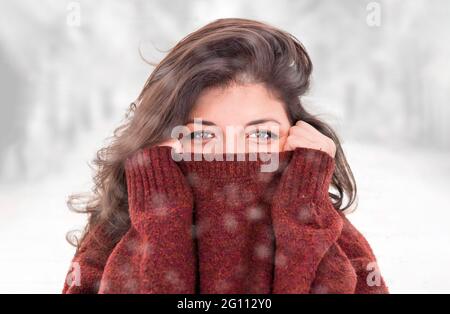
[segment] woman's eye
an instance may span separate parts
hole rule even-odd
[[[252,132],[247,136],[251,139],[262,140],[278,139],[278,136],[274,133],[269,130],[256,130]]]
[[[190,139],[193,140],[202,140],[214,138],[214,133],[207,131],[204,130],[200,131],[196,131],[191,133],[190,135]]]

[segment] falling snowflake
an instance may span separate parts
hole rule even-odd
[[[238,222],[234,214],[228,213],[226,213],[223,218],[224,220],[224,227],[225,227],[227,231],[232,232],[236,231],[238,224]]]
[[[278,267],[282,267],[286,266],[287,262],[287,258],[284,254],[280,253],[277,253],[276,256],[275,261],[275,265]]]
[[[153,245],[149,242],[146,242],[146,241],[140,244],[142,245],[139,246],[140,254],[141,252],[144,256],[148,256],[154,253],[154,249]]]
[[[97,291],[104,293],[108,293],[110,291],[111,285],[109,280],[105,278],[103,278],[97,283],[99,286],[99,290]]]
[[[219,279],[216,285],[216,291],[219,293],[225,293],[230,289],[231,285],[228,280],[224,279]]]
[[[255,252],[257,257],[260,259],[265,259],[271,256],[271,251],[269,247],[267,245],[263,244],[258,244],[255,248]]]
[[[139,243],[138,241],[134,239],[130,239],[126,244],[126,248],[129,252],[133,252],[136,251],[137,246],[138,248]]]
[[[299,223],[307,224],[312,222],[312,209],[310,205],[306,204],[305,204],[298,210],[297,215],[297,219],[301,222]]]
[[[184,281],[181,279],[179,273],[173,270],[169,270],[165,272],[165,280],[169,282],[172,286],[177,288],[183,290],[185,285]]]
[[[138,289],[138,281],[134,279],[130,278],[131,279],[128,279],[124,286],[125,290],[129,293],[136,293]]]
[[[169,203],[168,199],[166,195],[162,193],[154,193],[156,194],[152,195],[150,207],[152,208],[152,213],[157,215],[158,216],[164,216],[168,214],[168,208],[169,210],[168,203]]]
[[[256,206],[252,206],[252,207],[247,208],[246,212],[248,220],[255,221],[253,220],[258,220],[264,217],[264,212],[261,208]]]
[[[120,272],[121,274],[126,276],[127,275],[131,274],[132,272],[132,268],[130,263],[126,262],[125,262],[121,264],[119,268],[120,268]]]
[[[265,183],[269,182],[272,178],[272,174],[268,172],[259,172],[257,175],[257,181]]]
[[[329,290],[327,289],[329,288],[323,285],[316,285],[311,289],[311,293],[316,294],[327,294]]]

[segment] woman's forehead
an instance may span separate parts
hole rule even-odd
[[[214,88],[204,91],[200,96],[190,114],[190,119],[199,118],[210,121],[219,126],[230,125],[245,125],[252,121],[259,120],[268,120],[264,122],[271,123],[290,124],[282,102],[276,98],[261,84],[247,84],[245,85],[235,85],[225,88]]]

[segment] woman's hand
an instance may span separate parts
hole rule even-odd
[[[284,151],[294,150],[298,147],[302,147],[314,149],[323,151],[330,155],[333,159],[336,152],[336,146],[333,140],[323,134],[317,130],[311,125],[306,122],[299,120],[296,124],[289,129],[289,133],[284,146]]]

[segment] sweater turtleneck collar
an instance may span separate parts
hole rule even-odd
[[[271,177],[276,174],[281,173],[283,169],[287,166],[293,154],[293,151],[284,151],[268,154],[239,153],[233,154],[205,154],[191,153],[185,154],[183,159],[177,162],[180,168],[185,175],[195,173],[197,176],[213,180],[230,179],[254,179],[264,177]]]

